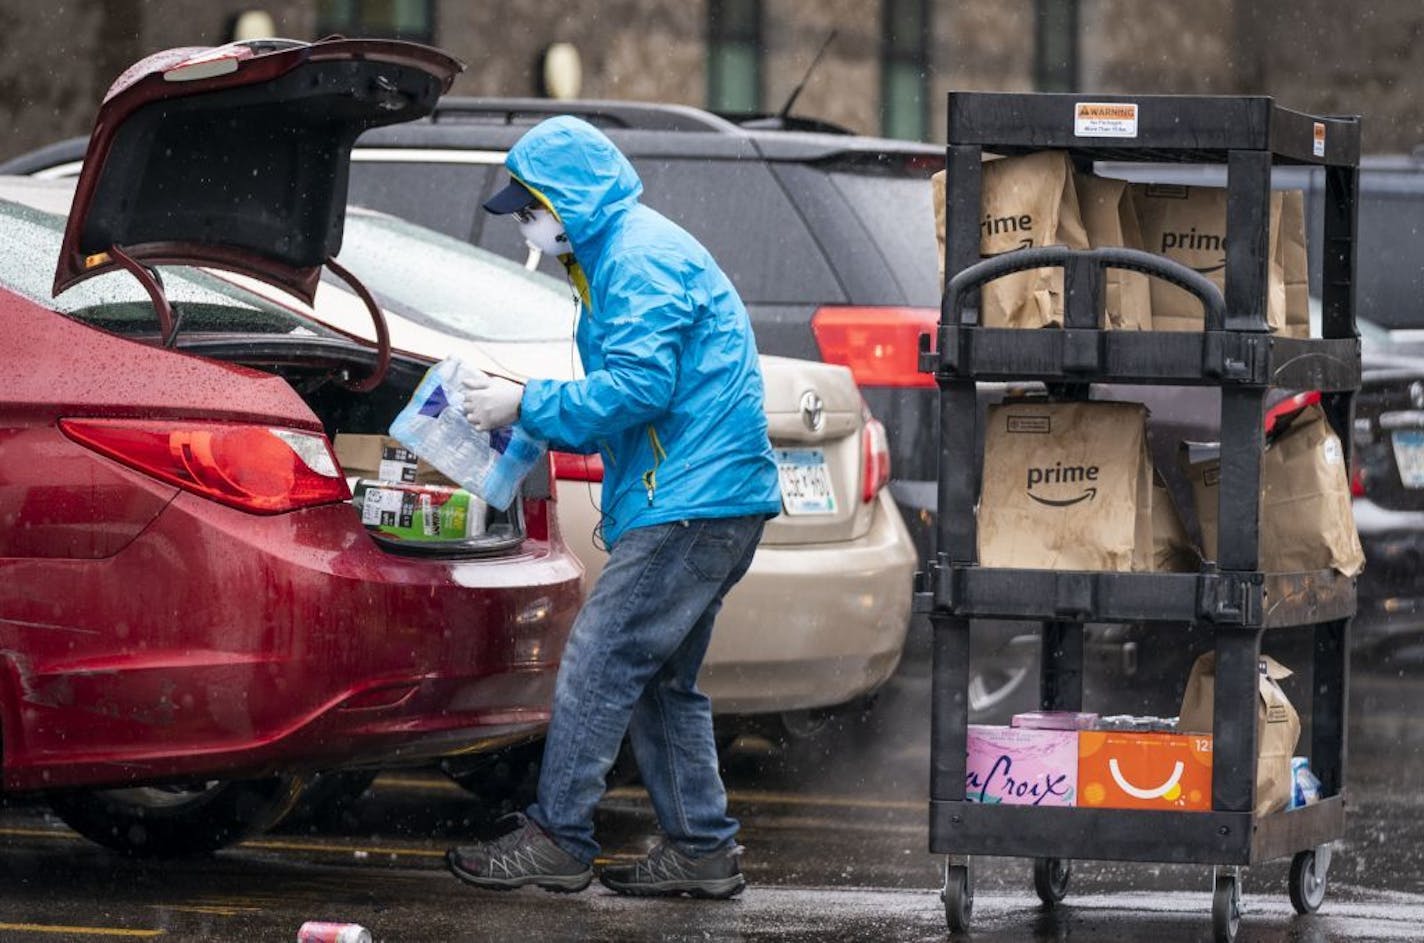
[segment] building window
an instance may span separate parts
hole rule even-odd
[[[714,111],[726,113],[758,113],[762,108],[761,0],[709,0],[708,49],[708,107]]]
[[[1079,7],[1078,0],[1036,0],[1035,21],[1035,82],[1037,90],[1052,92],[1078,91]]]
[[[319,0],[317,16],[317,36],[339,34],[353,38],[362,37],[389,38],[429,43],[434,39],[434,0]]]
[[[930,26],[929,0],[884,0],[882,7],[882,132],[889,137],[922,141],[927,135],[928,123],[928,49]]]

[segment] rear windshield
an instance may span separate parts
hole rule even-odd
[[[371,160],[358,149],[355,153],[350,168],[349,192],[351,201],[372,209],[417,221],[430,228],[453,237],[469,239],[482,213],[477,213],[484,191],[502,166],[471,163],[443,163],[433,160],[415,162]]]
[[[642,201],[681,225],[705,246],[733,283],[744,302],[751,304],[801,303],[809,299],[831,299],[839,292],[839,283],[826,258],[791,201],[764,162],[642,158],[633,160],[645,187]]]
[[[427,327],[476,341],[537,341],[566,340],[571,336],[575,314],[572,290],[565,284],[465,242],[390,216],[353,212],[348,215],[339,261],[353,271],[387,309]]]
[[[938,287],[938,257],[931,189],[928,179],[933,170],[944,165],[912,160],[870,160],[841,163],[830,168],[828,175],[836,189],[852,207],[904,293],[908,304],[936,308],[940,301]]]
[[[137,336],[157,334],[160,325],[153,304],[139,282],[127,272],[111,272],[82,281],[53,299],[50,292],[55,266],[62,244],[63,218],[0,199],[0,243],[7,247],[0,255],[0,284],[40,304],[112,333]],[[181,333],[229,333],[337,335],[317,323],[194,268],[162,266],[158,268],[167,296],[181,319]]]

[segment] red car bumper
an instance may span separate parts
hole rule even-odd
[[[181,492],[141,534],[113,555],[99,560],[13,559],[0,562],[0,661],[5,787],[16,790],[258,775],[275,770],[414,761],[534,732],[547,722],[558,660],[580,601],[581,566],[559,541],[526,540],[520,553],[494,559],[436,560],[397,556],[381,550],[367,535],[350,505],[332,505],[269,517],[249,515]]]

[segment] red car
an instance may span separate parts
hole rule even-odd
[[[581,568],[557,533],[547,478],[536,475],[510,513],[488,513],[482,535],[433,554],[382,540],[364,527],[328,437],[384,431],[428,366],[379,344],[374,348],[207,274],[196,266],[227,268],[279,286],[308,301],[341,241],[349,149],[361,129],[427,114],[460,65],[437,51],[404,42],[330,40],[312,44],[271,41],[159,54],[128,70],[103,101],[68,220],[43,183],[0,181],[0,345],[7,368],[0,372],[0,731],[5,791],[43,791],[64,821],[96,841],[129,852],[161,854],[213,849],[271,824],[288,808],[306,771],[417,762],[526,739],[546,724],[557,663],[580,599]]]

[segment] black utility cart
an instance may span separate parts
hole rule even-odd
[[[1071,858],[1214,865],[1213,921],[1217,940],[1233,941],[1240,920],[1240,866],[1293,855],[1288,892],[1297,912],[1313,912],[1323,900],[1330,842],[1343,836],[1349,621],[1355,606],[1354,581],[1333,571],[1265,573],[1258,566],[1258,513],[1264,401],[1270,388],[1322,391],[1322,406],[1348,456],[1361,357],[1354,320],[1359,120],[1293,113],[1265,97],[1114,96],[950,93],[948,107],[946,271],[949,275],[935,350],[922,341],[921,369],[934,373],[940,392],[938,552],[920,576],[915,603],[934,625],[930,850],[947,856],[943,897],[950,929],[963,932],[971,921],[973,855],[1031,857],[1036,893],[1050,907],[1066,893]],[[1091,384],[1214,385],[1221,389],[1220,559],[1194,573],[1118,573],[985,568],[976,565],[976,505],[980,492],[976,381],[1043,381],[1052,395],[1085,399]],[[967,689],[970,675],[971,619],[1023,619],[1042,622],[1041,707],[1081,710],[1084,622],[1193,624],[1209,631],[1217,654],[1211,811],[1185,812],[979,804],[966,801]],[[981,156],[1016,154],[1064,148],[1079,166],[1094,161],[1224,163],[1229,170],[1225,296],[1201,275],[1164,258],[1133,250],[1032,248],[980,261]],[[1324,788],[1316,804],[1267,816],[1254,816],[1258,661],[1264,632],[1310,632],[1314,641],[1312,703],[1296,705],[1311,718],[1311,742],[1301,744]],[[1272,164],[1324,165],[1323,338],[1293,339],[1271,334],[1266,323],[1269,194]],[[1204,302],[1205,331],[1183,333],[1098,330],[1107,266],[1136,270],[1187,288]],[[991,329],[977,326],[978,289],[987,281],[1012,272],[1051,265],[1066,270],[1065,329]],[[1133,108],[1078,108],[1084,102]]]

